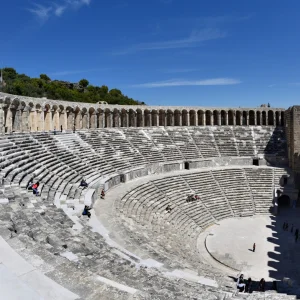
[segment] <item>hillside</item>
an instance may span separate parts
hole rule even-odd
[[[5,68],[2,70],[3,76],[3,85],[0,84],[0,91],[12,94],[33,97],[46,97],[50,99],[57,99],[78,102],[84,102],[95,103],[101,101],[105,101],[110,104],[119,104],[128,105],[145,104],[144,102],[140,102],[126,96],[118,89],[110,89],[105,85],[97,86],[90,85],[88,80],[83,79],[78,82],[74,83],[66,81],[53,80],[45,74],[41,74],[39,78],[32,78],[24,74],[19,74],[14,68]]]

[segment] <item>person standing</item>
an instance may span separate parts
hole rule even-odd
[[[253,252],[255,252],[256,246],[255,242],[253,245]]]

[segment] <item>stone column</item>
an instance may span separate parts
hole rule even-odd
[[[210,115],[210,124],[212,125],[216,125],[214,124],[213,111]]]
[[[67,129],[69,130],[73,130],[75,121],[75,117],[74,112],[70,111],[67,111]]]
[[[152,115],[151,111],[149,112],[148,113],[148,117],[149,127],[152,127]]]
[[[178,114],[179,122],[179,126],[182,126],[182,111],[179,111]]]
[[[59,115],[60,109],[55,109],[57,110],[53,110],[52,115],[53,116],[52,121],[52,129],[60,130],[60,119]]]
[[[246,111],[246,126],[249,126],[249,111]]]
[[[12,111],[10,107],[7,110],[6,118],[6,122],[5,123],[7,128],[7,132],[9,133],[12,132]]]
[[[157,111],[155,112],[154,113],[152,117],[153,117],[153,126],[159,126],[159,115]]]
[[[258,112],[254,111],[254,126],[257,126],[257,113]]]
[[[45,119],[44,124],[44,130],[46,131],[50,131],[52,128],[52,110],[46,110],[45,108],[44,114],[45,116],[44,121]]]
[[[279,112],[278,116],[278,120],[279,124],[277,125],[281,126],[281,112]]]
[[[225,111],[225,124],[227,127],[229,123],[228,120],[228,111]]]
[[[217,111],[217,120],[218,126],[221,126],[221,111]]]
[[[144,110],[142,110],[141,115],[139,116],[141,116],[138,126],[140,127],[144,127],[145,125]]]
[[[88,129],[88,115],[86,111],[82,116],[82,129]]]
[[[105,112],[102,110],[100,110],[99,115],[99,128],[104,128],[105,126]]]
[[[276,112],[273,112],[273,125],[276,126]]]
[[[65,130],[68,128],[68,121],[67,114],[65,110],[61,111],[60,110],[59,117],[59,126],[58,130],[61,130],[61,125],[62,127],[62,129]]]
[[[195,111],[194,118],[194,126],[198,126],[198,113],[199,112]]]
[[[37,110],[35,108],[31,108],[30,106],[29,111],[29,131],[35,132],[37,128]]]
[[[13,125],[13,131],[21,131],[22,125],[21,110],[20,108],[19,108],[15,110],[15,115]]]
[[[240,115],[240,125],[243,126],[243,112],[241,112]]]
[[[206,115],[204,111],[202,114],[202,118],[203,126],[206,126]]]
[[[5,118],[4,109],[6,105],[4,104],[0,104],[0,133],[4,133],[5,129]]]
[[[90,119],[90,128],[94,129],[97,128],[97,115],[95,111],[91,114]]]
[[[268,113],[266,111],[266,126],[268,126]]]
[[[236,111],[233,111],[233,126],[236,126]]]
[[[186,126],[190,126],[190,113],[191,112],[187,111],[186,116]]]
[[[174,114],[175,113],[171,112],[166,113],[168,114],[170,121],[170,126],[174,126]],[[168,126],[168,123],[167,124]]]
[[[42,109],[38,110],[36,110],[35,118],[36,120],[35,122],[36,126],[36,130],[39,131],[43,131],[47,129],[45,129],[45,125],[44,110]],[[50,114],[49,115],[50,117]]]
[[[22,125],[22,131],[24,132],[28,132],[29,130],[29,107],[26,107],[22,109],[21,119]]]

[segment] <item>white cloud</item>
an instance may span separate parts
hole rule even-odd
[[[226,33],[217,29],[213,29],[207,28],[209,29],[205,29],[198,31],[194,31],[187,37],[179,39],[163,41],[159,42],[145,43],[137,44],[133,46],[115,54],[125,54],[134,53],[139,51],[152,50],[169,49],[182,48],[186,48],[198,46],[200,43],[205,41],[224,38],[228,35]]]
[[[133,85],[132,87],[148,88],[165,87],[186,86],[208,86],[229,85],[234,85],[239,84],[242,82],[240,80],[229,78],[212,78],[214,79],[196,80],[171,80],[158,82],[154,82],[139,84]]]
[[[44,21],[48,19],[50,16],[51,10],[52,12],[52,7],[50,6],[45,6],[38,4],[34,4],[34,8],[31,8],[27,10],[29,11],[40,19]]]
[[[38,4],[33,4],[34,8],[29,8],[28,11],[29,11],[36,16],[41,20],[46,21],[49,17],[54,16],[58,17],[62,16],[65,11],[71,8],[76,9],[78,9],[83,6],[89,6],[91,2],[91,0],[63,0],[59,3],[55,3],[51,5],[47,6]]]

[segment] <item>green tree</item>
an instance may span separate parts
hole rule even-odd
[[[49,77],[45,74],[40,74],[40,79],[45,80],[47,82],[51,81],[50,77]]]
[[[89,81],[85,79],[81,79],[79,82],[79,85],[84,88],[85,88],[89,85]]]
[[[11,81],[16,79],[17,77],[17,73],[15,69],[11,68],[4,68],[3,71],[3,77],[5,81]]]

